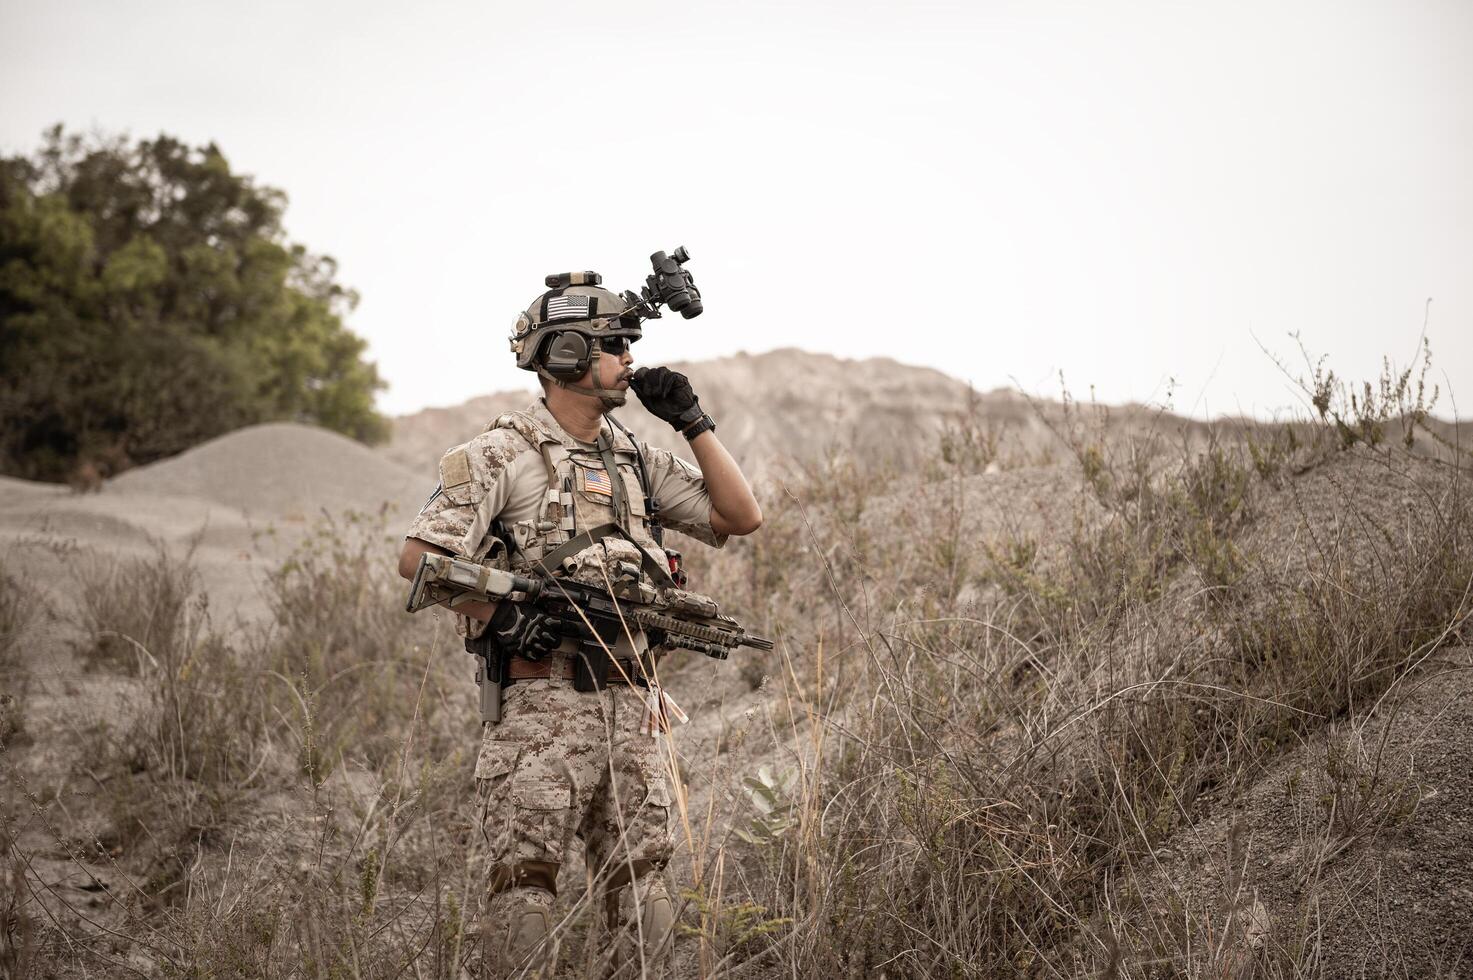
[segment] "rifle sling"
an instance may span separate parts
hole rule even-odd
[[[660,507],[659,501],[652,495],[651,484],[643,450],[628,428],[613,415],[605,415],[607,419],[626,436],[633,446],[638,468],[638,473],[641,490],[644,495],[650,532],[657,545],[663,549],[663,522],[659,519]]]

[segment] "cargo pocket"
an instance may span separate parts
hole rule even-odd
[[[656,747],[642,760],[641,771],[646,784],[644,800],[630,823],[629,838],[630,853],[634,859],[651,862],[655,866],[662,866],[670,858],[673,847],[670,813],[673,797],[671,779],[666,769],[666,756]]]
[[[557,781],[524,779],[518,779],[513,781],[512,796],[515,804],[520,810],[539,811],[564,810],[570,808],[570,798],[569,787]]]
[[[653,751],[643,761],[641,768],[645,784],[645,803],[651,807],[668,808],[672,802],[672,798],[665,757],[661,751]]]
[[[561,861],[571,820],[571,787],[569,783],[550,778],[531,778],[523,773],[512,778],[510,795],[514,838],[516,845],[513,859],[519,862],[534,861],[557,864]]]
[[[498,741],[488,736],[495,730],[487,728],[479,750],[475,768],[476,793],[479,807],[484,811],[494,797],[505,795],[504,790],[508,778],[514,770],[521,750],[519,745],[513,742]]]

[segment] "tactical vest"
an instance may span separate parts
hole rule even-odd
[[[657,538],[653,502],[647,497],[641,477],[641,461],[634,443],[619,425],[605,420],[595,448],[585,447],[554,426],[525,411],[501,414],[484,430],[511,429],[524,438],[540,457],[547,482],[535,518],[507,524],[498,521],[489,531],[478,559],[522,573],[564,575],[599,587],[650,588],[668,583],[667,557]],[[613,523],[624,533],[608,534],[580,547],[577,542]],[[483,631],[485,625],[470,619],[462,624],[472,637]]]

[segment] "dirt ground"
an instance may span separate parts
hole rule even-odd
[[[1234,807],[1184,831],[1160,853],[1161,874],[1183,906],[1224,924],[1234,907],[1243,916],[1256,899],[1266,913],[1267,943],[1316,950],[1325,977],[1473,977],[1473,768],[1469,762],[1473,715],[1473,649],[1441,650],[1380,699],[1374,711],[1332,724],[1274,762]]]

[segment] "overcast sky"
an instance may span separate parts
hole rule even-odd
[[[1170,2],[787,3],[248,3],[0,0],[0,152],[30,152],[46,125],[217,142],[235,168],[290,194],[286,224],[292,238],[340,260],[340,279],[363,295],[350,320],[391,385],[380,405],[394,414],[532,383],[512,363],[505,336],[548,272],[592,267],[617,291],[642,284],[651,251],[686,244],[708,310],[700,319],[655,321],[635,352],[644,364],[793,346],[851,357],[882,355],[940,368],[985,389],[1009,385],[1056,394],[1058,375],[1108,401],[1162,401],[1175,378],[1174,407],[1197,414],[1270,413],[1295,399],[1256,341],[1296,358],[1291,330],[1344,374],[1374,377],[1384,354],[1405,365],[1414,353],[1428,299],[1435,374],[1473,405],[1473,1]]]

